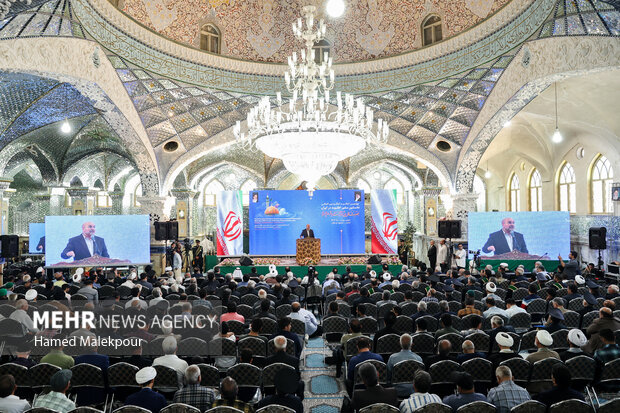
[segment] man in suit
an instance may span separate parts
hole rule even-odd
[[[372,404],[379,403],[383,403],[391,405],[395,407],[398,405],[396,390],[393,388],[385,388],[378,384],[378,374],[374,365],[368,363],[361,366],[359,372],[366,389],[355,390],[353,394],[352,403],[354,411],[358,412],[361,409]]]
[[[41,237],[36,247],[36,250],[42,252],[44,255],[45,253],[45,236]]]
[[[298,383],[296,394],[303,399],[304,389],[304,382],[300,380],[299,359],[291,355],[286,353],[287,339],[284,335],[279,335],[274,338],[274,347],[275,351],[274,355],[266,358],[265,363],[265,367],[275,363],[284,363],[294,368],[295,370]]]
[[[75,237],[70,238],[67,245],[60,255],[64,259],[72,258],[76,261],[96,255],[107,258],[110,258],[103,238],[95,236],[95,224],[92,222],[86,222],[82,224],[82,234]]]
[[[301,232],[300,238],[315,238],[314,233],[312,229],[310,229],[310,224],[307,224],[305,229]]]
[[[522,234],[514,231],[515,223],[514,219],[510,218],[504,218],[502,221],[502,229],[496,232],[491,233],[488,239],[482,249],[483,253],[494,253],[495,256],[513,251],[518,251],[524,253],[529,253],[524,238]]]
[[[429,248],[427,254],[428,260],[429,258],[430,267],[433,273],[435,272],[436,265],[437,259],[437,249],[435,245],[435,241],[431,239]]]

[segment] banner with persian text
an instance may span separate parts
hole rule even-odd
[[[364,254],[365,250],[364,191],[354,189],[352,190],[317,190],[310,193],[303,190],[267,190],[250,192],[249,212],[250,248],[250,255],[294,255],[296,251],[296,239],[300,238],[307,225],[309,225],[311,235],[321,239],[321,253],[325,255]]]

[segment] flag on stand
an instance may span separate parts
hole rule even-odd
[[[372,249],[372,253],[379,254],[397,254],[397,249],[398,225],[396,207],[396,190],[379,189],[371,191],[371,229],[372,237],[371,241]]]
[[[242,195],[242,191],[223,191],[219,193],[217,200],[217,256],[241,255],[243,252],[243,216]]]

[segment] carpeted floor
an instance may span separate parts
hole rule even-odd
[[[314,338],[309,341],[302,355],[305,361],[305,365],[302,369],[302,378],[305,384],[304,412],[319,413],[335,413],[339,412],[342,405],[343,397],[346,393],[342,379],[335,379],[335,366],[329,366],[324,363],[324,357],[331,356],[331,351],[325,344],[323,338]]]

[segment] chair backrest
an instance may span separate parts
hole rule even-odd
[[[279,319],[289,315],[292,311],[292,306],[289,304],[282,304],[276,308],[276,317]]]
[[[220,337],[215,337],[209,344],[209,354],[213,356],[237,356],[237,351],[235,342],[226,338]]]
[[[568,304],[568,310],[578,312],[583,309],[583,298],[573,298]]]
[[[264,317],[260,319],[263,323],[263,325],[261,329],[260,334],[267,335],[272,335],[276,333],[278,329],[277,323],[274,319]]]
[[[257,410],[256,409],[256,413],[295,413],[295,410],[285,406],[272,404],[274,405],[271,405],[265,406]]]
[[[434,337],[430,334],[426,333],[419,333],[412,336],[412,351],[418,354],[433,354],[435,345],[435,341]]]
[[[169,366],[158,365],[154,367],[157,373],[153,387],[155,390],[159,390],[163,392],[172,392],[178,390],[178,380],[177,371]]]
[[[42,407],[35,407],[25,411],[24,413],[59,413],[57,412],[59,411],[48,408]]]
[[[332,316],[327,318],[323,322],[323,329],[324,333],[341,333],[346,334],[348,331],[348,324],[347,320],[343,317],[337,316]]]
[[[400,336],[397,334],[388,334],[379,338],[377,342],[377,347],[375,348],[375,352],[382,355],[390,355],[394,353],[398,353],[401,349],[400,344]]]
[[[568,337],[568,331],[570,330],[565,329],[561,329],[551,334],[553,341],[552,349],[556,350],[563,350],[569,348]]]
[[[245,363],[239,363],[232,367],[227,370],[227,375],[234,379],[239,386],[254,387],[260,387],[262,382],[262,374],[261,369],[251,364]]]
[[[366,316],[372,317],[376,318],[378,313],[377,312],[377,308],[376,304],[372,303],[364,303],[357,305],[359,306],[363,306],[366,310]]]
[[[504,361],[499,364],[504,365],[509,367],[512,372],[513,378],[516,383],[522,385],[528,383],[531,373],[532,366],[528,361],[516,355],[515,357]]]
[[[598,413],[617,413],[620,409],[620,398],[616,398],[616,399],[611,400],[601,405],[598,409]]]
[[[274,363],[265,367],[262,372],[262,383],[264,388],[275,388],[275,378],[278,373],[283,370],[290,370],[294,372],[296,370],[292,366],[282,363]]]
[[[562,363],[561,361],[554,358],[547,358],[538,361],[533,364],[532,368],[532,372],[530,382],[543,382],[552,383],[551,374],[553,366],[558,363]]]
[[[553,404],[549,409],[549,413],[561,413],[565,412],[578,413],[593,413],[594,411],[591,405],[583,401],[575,399],[569,399]]]
[[[564,324],[569,328],[579,328],[580,324],[580,314],[574,311],[568,310],[563,314],[564,316]]]
[[[81,406],[69,411],[68,413],[104,413],[103,411],[89,406]]]
[[[463,368],[457,362],[450,360],[445,360],[435,363],[429,367],[429,372],[432,378],[433,384],[442,383],[452,383],[451,376],[452,372],[457,371],[463,371]]]
[[[392,383],[395,384],[401,383],[412,384],[414,376],[417,370],[424,369],[424,364],[418,361],[414,360],[404,360],[397,363],[393,366],[392,377]]]
[[[40,388],[44,387],[49,386],[51,377],[52,375],[61,370],[60,367],[51,364],[45,363],[41,363],[29,368],[30,385],[35,388]]]
[[[595,311],[591,311],[587,313],[583,316],[581,324],[581,328],[585,330],[586,329],[598,318],[599,318],[599,312],[600,311],[596,310]]]
[[[244,413],[243,411],[232,407],[226,406],[219,406],[212,408],[205,411],[204,413]]]
[[[438,322],[436,318],[430,315],[427,315],[420,318],[423,319],[427,322],[427,331],[431,333],[433,333],[437,331],[438,327]]]
[[[220,374],[218,368],[212,365],[205,364],[201,362],[198,366],[200,370],[201,380],[201,385],[207,387],[215,388],[219,388],[220,382]]]
[[[150,413],[150,410],[138,406],[132,405],[127,405],[116,409],[111,412],[114,413]]]
[[[267,357],[267,352],[266,341],[259,337],[247,336],[238,341],[237,346],[240,351],[247,348],[252,351],[253,356],[263,357]]]
[[[547,406],[539,401],[530,400],[513,407],[510,411],[510,413],[546,413],[547,409]]]
[[[104,376],[101,368],[90,364],[82,363],[73,366],[71,369],[72,373],[71,382],[71,386],[75,388],[84,387],[90,387],[105,388]]]
[[[18,364],[12,363],[8,363],[0,365],[0,376],[8,374],[12,375],[14,377],[16,385],[19,387],[27,387],[30,385],[29,380],[28,369],[24,366]]]
[[[201,410],[197,408],[187,404],[183,403],[173,403],[161,409],[159,413],[201,413]]]
[[[593,381],[595,377],[597,365],[596,361],[592,358],[585,355],[581,355],[571,358],[565,362],[566,365],[569,369],[571,373],[571,378],[574,382],[576,380],[585,381],[589,383]]]
[[[379,376],[378,379],[379,384],[387,384],[387,365],[382,362],[377,360],[371,359],[358,364],[355,367],[355,384],[359,384],[363,383],[359,373],[359,369],[366,364],[373,364],[375,367]]]
[[[442,403],[429,403],[415,410],[416,412],[417,413],[452,413],[452,407]]]
[[[470,374],[473,378],[474,382],[489,383],[493,382],[494,374],[493,363],[487,359],[479,358],[474,358],[463,363],[462,366],[464,370]]]
[[[474,333],[465,337],[465,340],[469,340],[472,341],[475,347],[479,351],[484,351],[485,349],[489,349],[490,345],[490,338],[487,334],[480,332]]]
[[[304,336],[306,332],[306,326],[304,322],[304,321],[297,319],[291,319],[291,332],[300,335],[300,336]]]
[[[370,343],[371,348],[372,346],[372,341],[369,337],[362,335],[351,338],[345,342],[345,356],[347,360],[358,353],[357,344],[358,341],[362,339],[368,340]],[[371,350],[372,352],[372,347]]]
[[[409,302],[402,305],[402,315],[409,316],[411,316],[417,312],[417,303],[411,302]]]
[[[529,351],[531,350],[536,352],[537,348],[535,344],[535,338],[537,333],[538,332],[534,330],[526,333],[522,335],[521,342],[520,351]]]
[[[474,402],[468,403],[464,405],[457,409],[457,413],[496,413],[496,408],[493,404],[483,401],[476,401]]]
[[[525,312],[517,313],[510,317],[508,324],[514,327],[518,331],[524,331],[528,330],[531,326],[531,314]]]
[[[199,355],[204,354],[208,352],[208,344],[204,340],[194,337],[190,337],[179,341],[177,355]]]
[[[399,409],[395,407],[385,403],[376,403],[371,405],[370,405],[363,408],[359,410],[359,413],[382,413],[387,412],[398,413]]]
[[[518,288],[517,290],[513,291],[513,297],[515,301],[520,301],[528,295],[529,295],[529,293],[528,289],[524,288]]]
[[[398,331],[402,333],[411,333],[413,328],[413,324],[412,320],[410,316],[404,315],[401,315],[397,316],[396,321],[393,327],[396,331]]]
[[[454,333],[449,333],[441,336],[437,338],[437,342],[444,340],[448,340],[451,344],[451,353],[462,353],[462,347],[463,339],[462,335]],[[480,351],[484,351],[486,349],[480,349],[476,347],[476,349]]]
[[[361,332],[364,334],[374,334],[378,329],[378,323],[376,319],[372,317],[365,317],[360,320],[361,328]]]
[[[8,337],[17,338],[24,337],[26,333],[24,327],[19,321],[8,318],[4,318],[6,319],[0,320],[0,332],[1,330],[4,337]],[[15,311],[14,307],[12,310]]]
[[[240,304],[237,308],[237,313],[243,315],[246,320],[251,320],[254,314],[254,312],[253,308],[249,305],[244,304]]]
[[[116,387],[120,386],[127,387],[134,387],[138,388],[141,386],[136,382],[135,375],[139,370],[137,366],[124,362],[120,362],[112,365],[108,368],[107,374],[110,387]]]
[[[606,363],[603,367],[600,379],[600,383],[616,382],[620,381],[620,359],[617,359]]]

